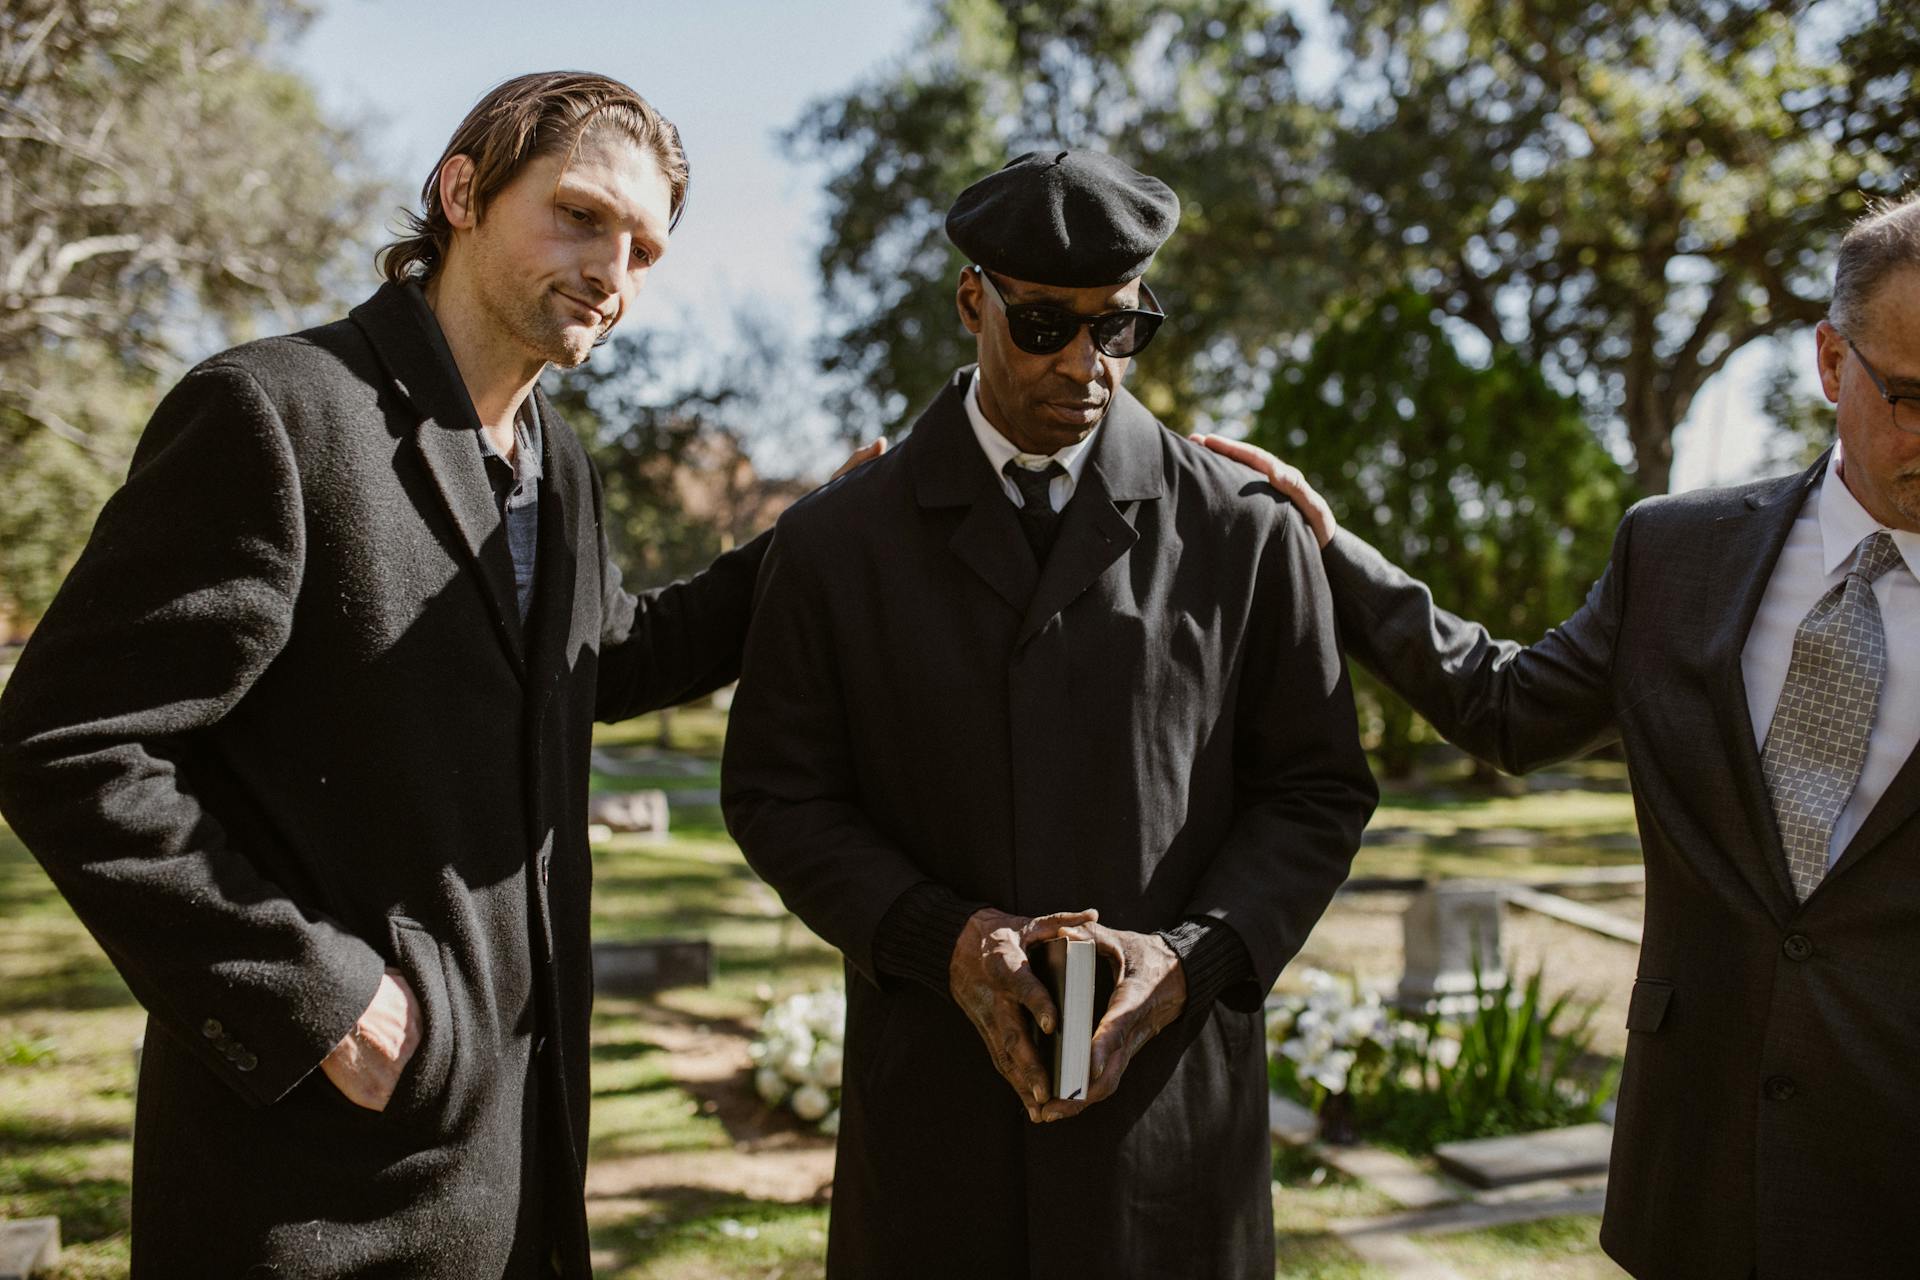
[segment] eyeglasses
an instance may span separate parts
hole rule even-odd
[[[1851,338],[1846,338],[1848,345],[1865,370],[1880,396],[1888,403],[1892,412],[1892,420],[1897,429],[1910,434],[1920,435],[1920,395],[1890,393],[1883,377],[1859,350]]]
[[[1151,340],[1165,318],[1150,288],[1142,281],[1142,293],[1152,310],[1126,309],[1088,316],[1046,303],[1009,304],[999,286],[985,270],[977,265],[972,268],[992,289],[1006,316],[1009,334],[1015,346],[1028,354],[1040,355],[1058,352],[1074,340],[1082,326],[1089,327],[1095,347],[1110,358],[1126,358],[1138,354]]]

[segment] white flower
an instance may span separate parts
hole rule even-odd
[[[829,1089],[839,1088],[842,1082],[844,1059],[843,1051],[836,1045],[824,1044],[816,1052],[813,1065],[818,1083]]]
[[[1340,1093],[1345,1091],[1349,1072],[1355,1061],[1355,1055],[1351,1050],[1339,1049],[1326,1053],[1309,1071],[1310,1078],[1330,1092]]]
[[[822,1133],[832,1136],[838,1134],[840,1126],[841,1111],[837,1106],[823,1118],[818,1126]]]
[[[755,1072],[754,1080],[756,1091],[763,1101],[769,1105],[778,1105],[787,1095],[787,1083],[778,1072],[768,1067],[762,1067]]]
[[[778,1064],[780,1073],[793,1083],[803,1083],[811,1080],[811,1066],[813,1055],[813,1045],[810,1039],[790,1044]]]
[[[1433,1061],[1444,1069],[1450,1069],[1457,1063],[1461,1049],[1460,1041],[1440,1035],[1434,1038],[1430,1047]]]
[[[831,1100],[825,1090],[816,1085],[806,1084],[797,1089],[790,1101],[791,1108],[800,1119],[810,1122],[821,1120],[831,1108]]]

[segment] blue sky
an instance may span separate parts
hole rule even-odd
[[[404,6],[370,0],[326,0],[316,20],[291,52],[291,61],[315,83],[330,116],[365,121],[377,161],[407,198],[415,194],[446,139],[479,94],[502,79],[531,70],[578,68],[606,72],[633,85],[680,126],[695,174],[692,201],[668,256],[650,279],[638,318],[722,336],[742,306],[795,319],[790,331],[808,339],[821,329],[815,259],[824,211],[820,172],[785,155],[777,136],[811,101],[881,73],[924,32],[927,8],[920,0],[624,0],[554,8],[496,0],[418,0]],[[1764,344],[1740,353],[1703,391],[1677,439],[1676,490],[1752,475],[1764,439],[1756,388],[1769,360]],[[1792,345],[1795,360],[1812,370],[1812,341],[1804,335]]]

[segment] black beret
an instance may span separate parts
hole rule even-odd
[[[1014,279],[1059,287],[1094,287],[1122,284],[1142,275],[1179,220],[1179,199],[1168,186],[1103,153],[1067,150],[1027,153],[967,188],[956,201],[944,224],[949,238],[974,263]]]

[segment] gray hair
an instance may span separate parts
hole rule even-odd
[[[1896,201],[1882,200],[1869,202],[1867,213],[1848,230],[1839,247],[1828,320],[1845,335],[1854,336],[1865,324],[1867,310],[1881,282],[1902,267],[1920,267],[1920,189]]]

